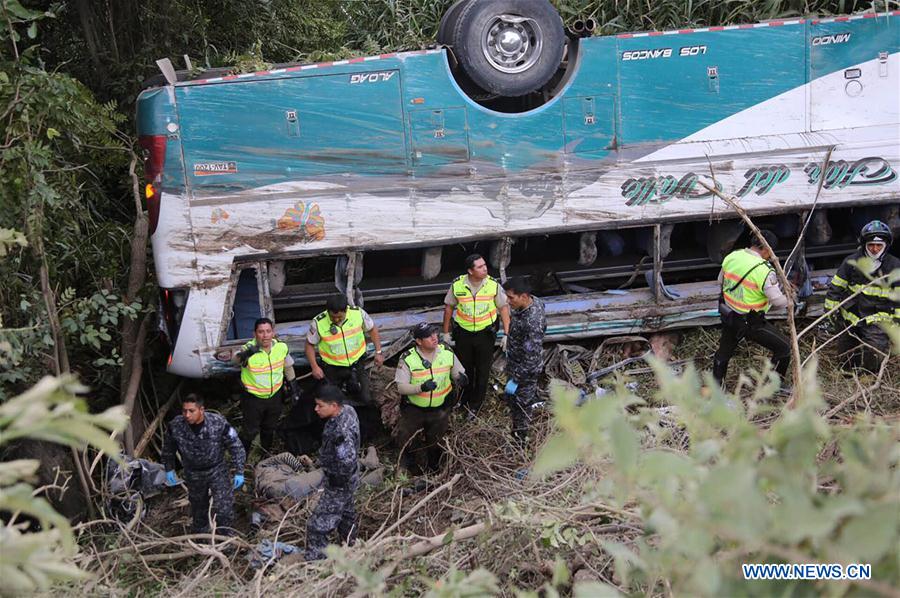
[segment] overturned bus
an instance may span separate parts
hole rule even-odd
[[[722,256],[747,235],[736,213],[709,188],[734,197],[758,223],[775,231],[785,248],[795,245],[804,223],[810,222],[794,263],[807,266],[814,290],[853,247],[860,225],[874,217],[899,225],[900,11],[580,39],[564,31],[561,20],[546,0],[460,0],[445,14],[436,48],[317,64],[285,65],[254,73],[209,72],[192,77],[160,62],[165,77],[141,93],[137,106],[156,273],[161,290],[161,324],[172,344],[169,371],[196,378],[227,371],[231,352],[252,335],[252,320],[263,315],[275,320],[278,334],[302,360],[305,329],[328,295],[339,291],[370,311],[388,342],[419,321],[440,321],[443,294],[469,252],[485,254],[496,276],[530,275],[547,304],[549,339],[566,339],[718,323],[716,276]],[[809,309],[821,309],[813,294]]]

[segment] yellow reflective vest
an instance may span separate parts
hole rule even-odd
[[[414,405],[425,408],[436,408],[443,405],[452,387],[451,375],[454,362],[454,354],[442,344],[439,344],[436,353],[434,361],[426,368],[421,356],[417,350],[413,348],[405,352],[402,358],[410,370],[410,382],[418,386],[427,381],[433,379],[436,384],[435,390],[408,395],[408,400]]]
[[[259,398],[268,399],[275,395],[281,388],[283,384],[285,359],[289,353],[288,345],[273,338],[273,345],[268,353],[263,350],[252,355],[241,369],[241,383],[250,394]],[[242,350],[249,348],[256,341],[250,341],[243,346]]]
[[[333,323],[326,310],[315,317],[315,322],[320,340],[317,346],[320,355],[325,363],[337,366],[349,367],[358,361],[366,352],[366,343],[364,333],[364,321],[360,309],[355,307],[348,307],[344,321],[340,326]]]
[[[489,276],[485,280],[479,290],[474,295],[466,283],[467,275],[461,275],[452,283],[452,291],[457,300],[456,310],[454,318],[455,322],[465,330],[471,332],[478,332],[492,325],[497,320],[497,309],[495,301],[499,286],[496,280]]]
[[[724,302],[734,311],[744,314],[754,311],[761,312],[768,312],[770,305],[764,290],[765,281],[772,269],[771,265],[761,257],[747,250],[742,249],[733,252],[726,256],[722,264],[723,276],[722,289]]]

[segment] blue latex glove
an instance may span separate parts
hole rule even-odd
[[[509,379],[505,387],[504,392],[509,395],[514,395],[518,387],[517,381],[513,379]]]
[[[244,478],[243,474],[236,474],[234,477],[234,484],[233,488],[236,490],[240,488],[244,483]]]
[[[174,470],[166,472],[166,485],[171,487],[177,485],[182,481],[177,478],[176,473]]]

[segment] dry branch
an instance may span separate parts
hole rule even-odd
[[[134,452],[134,458],[140,458],[150,441],[154,435],[157,428],[160,424],[179,396],[182,385],[180,382],[171,394],[168,400],[159,410],[157,414],[148,426],[136,446]]]
[[[452,487],[463,475],[456,473],[450,480],[434,490],[422,499],[402,517],[386,529],[375,534],[372,538],[373,542],[386,535],[398,527],[424,506],[431,499],[438,494]]]
[[[414,544],[403,556],[403,558],[411,558],[424,555],[444,545],[448,534],[452,533],[452,541],[470,539],[490,529],[490,522],[479,522],[479,523],[454,531],[451,529],[437,535]]]

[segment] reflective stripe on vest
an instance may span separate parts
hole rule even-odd
[[[752,311],[768,312],[770,305],[763,289],[771,268],[767,265],[756,267],[761,263],[765,264],[766,260],[746,250],[740,250],[730,253],[722,263],[723,277],[722,289],[725,302],[732,309],[740,313],[748,313]]]
[[[466,283],[467,275],[462,275],[455,280],[452,286],[452,291],[458,302],[456,307],[454,319],[463,329],[472,332],[477,332],[486,328],[493,324],[497,318],[497,310],[495,302],[495,298],[498,292],[498,284],[493,278],[487,277],[478,291],[474,295]]]
[[[451,374],[454,363],[454,354],[439,343],[435,357],[430,368],[425,368],[422,358],[416,349],[410,350],[403,358],[410,371],[410,382],[418,386],[432,378],[436,384],[435,390],[408,395],[408,400],[414,405],[425,408],[432,407],[440,407],[445,401],[446,396],[450,393],[452,385],[451,380]]]
[[[366,353],[366,344],[363,327],[364,322],[359,308],[349,307],[346,312],[345,322],[338,326],[332,322],[326,311],[316,317],[315,322],[320,340],[317,346],[320,355],[325,363],[337,366],[350,367]]]
[[[259,398],[268,399],[275,395],[283,385],[284,369],[284,363],[289,351],[288,346],[282,342],[274,340],[269,353],[262,351],[257,352],[249,358],[247,363],[241,370],[241,382],[247,392]],[[249,348],[253,341],[243,345],[243,349]]]

